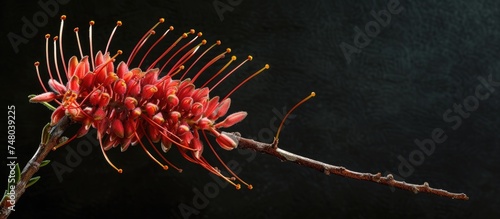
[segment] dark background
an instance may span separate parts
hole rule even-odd
[[[242,169],[239,176],[255,185],[253,190],[236,190],[228,185],[190,218],[491,218],[500,217],[499,204],[499,118],[500,98],[497,90],[486,100],[479,102],[479,108],[471,113],[456,130],[451,129],[452,123],[443,121],[443,113],[475,92],[479,76],[500,79],[500,2],[492,0],[474,1],[401,1],[404,11],[392,17],[390,24],[347,64],[339,45],[343,42],[353,44],[355,26],[362,28],[374,19],[369,12],[387,9],[387,1],[233,1],[232,11],[225,11],[222,22],[211,1],[73,1],[60,5],[57,14],[48,21],[28,43],[19,45],[19,52],[15,53],[7,37],[9,32],[21,35],[22,17],[30,18],[43,9],[34,1],[2,1],[2,87],[2,101],[5,115],[9,104],[16,106],[16,152],[20,163],[24,165],[37,148],[41,129],[49,121],[50,113],[44,106],[28,103],[26,95],[43,92],[36,78],[33,62],[39,60],[44,63],[44,33],[58,34],[60,14],[67,14],[65,42],[66,58],[77,53],[72,28],[79,25],[82,39],[86,39],[88,20],[96,20],[94,50],[103,49],[116,20],[122,20],[124,24],[117,32],[111,50],[121,49],[129,53],[137,40],[162,16],[167,20],[160,30],[172,24],[176,28],[169,41],[191,28],[201,31],[209,42],[223,40],[222,48],[231,47],[240,60],[251,53],[255,60],[246,65],[211,95],[224,95],[238,82],[268,62],[272,68],[251,81],[232,96],[232,111],[246,110],[250,113],[246,120],[230,129],[264,141],[269,136],[259,136],[275,115],[272,109],[288,108],[314,90],[318,96],[293,112],[296,116],[282,132],[280,147],[318,160],[364,172],[398,172],[399,156],[406,158],[417,148],[413,140],[430,138],[434,128],[442,128],[449,137],[404,180],[415,183],[429,182],[431,186],[469,194],[470,201],[459,201],[426,194],[413,194],[373,183],[325,175],[309,169],[262,154],[251,159],[248,153],[219,150],[224,160],[236,160]],[[178,206],[183,203],[193,208],[194,189],[201,190],[213,180],[205,170],[180,158],[175,150],[167,155],[184,169],[183,173],[162,170],[136,146],[123,153],[116,149],[108,152],[114,163],[125,169],[121,176],[108,166],[97,148],[59,182],[52,166],[43,167],[37,174],[43,178],[28,190],[16,206],[10,218],[181,218]],[[64,164],[69,150],[63,148],[48,155],[48,159]],[[5,187],[8,169],[3,162],[1,170],[6,180],[0,180]],[[6,132],[6,116],[2,116],[2,129]],[[77,148],[78,140],[65,147]],[[46,70],[42,64],[42,73],[46,79]],[[0,150],[5,158],[6,148]]]

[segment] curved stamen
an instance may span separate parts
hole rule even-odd
[[[222,44],[221,43],[218,39],[218,41],[208,48],[201,54],[198,57],[185,72],[181,77],[180,80],[184,79],[184,78],[192,67],[209,51],[215,46],[218,45]],[[206,40],[204,40],[202,42],[204,46],[206,44]]]
[[[41,85],[44,91],[44,92],[48,92],[48,91],[45,86],[41,78],[39,71],[39,66],[40,64],[37,60],[34,64],[36,70],[40,85]]]
[[[142,114],[141,113],[141,117],[146,119],[146,121],[163,131],[164,132],[160,132],[161,135],[165,137],[170,141],[177,145],[178,146],[187,150],[193,151],[197,151],[196,150],[188,147],[180,143],[182,140],[177,136],[164,127],[163,127],[159,125],[151,119],[146,116]],[[171,135],[177,138],[175,139],[179,141],[180,142],[175,141],[168,136],[169,133]],[[162,133],[165,132],[167,133]]]
[[[135,57],[137,53],[142,47],[149,37],[153,34],[154,34],[154,30],[159,24],[164,23],[164,18],[160,18],[158,22],[143,35],[143,36],[138,42],[135,46],[130,55],[127,61],[127,65],[130,66],[130,64],[133,60]]]
[[[50,34],[46,34],[45,36],[46,40],[46,57],[47,69],[51,80],[52,78],[53,80],[53,78],[50,66],[49,55],[49,41],[48,43],[50,36]]]
[[[160,38],[156,40],[154,44],[151,46],[150,47],[141,60],[138,66],[139,69],[140,67],[153,48],[156,47],[156,46],[168,33],[169,32],[174,30],[174,27],[172,26],[170,26],[169,29],[166,30]]]
[[[56,36],[52,39],[54,40],[53,47],[54,51],[53,49],[54,57],[53,57],[54,59],[54,63],[57,75],[60,83],[63,84],[64,84],[61,77],[59,70],[57,56],[57,48],[56,41],[58,40],[58,36]]]
[[[232,56],[230,60],[215,74],[200,87],[204,87],[213,80],[220,74],[233,62],[237,59],[236,56]],[[228,47],[227,51],[231,51]]]
[[[193,78],[192,80],[193,84],[195,80],[209,67],[219,60],[225,57],[226,54],[231,52],[231,49],[228,48],[227,50],[215,57],[211,60],[200,70],[198,72]]]
[[[237,176],[223,161],[217,153],[212,145],[208,139],[205,132],[203,130],[202,133],[207,143],[214,154],[219,161],[229,173],[241,182],[246,185],[248,189],[252,189],[253,187],[252,185],[247,183]]]
[[[63,51],[62,42],[63,34],[64,20],[66,19],[66,15],[62,15],[60,19],[61,19],[61,22],[59,34],[59,45],[60,55],[63,67],[63,68],[64,69],[66,76],[68,72],[67,71],[64,55]]]
[[[112,32],[108,40],[105,50],[104,54],[103,52],[104,55],[107,54],[108,49],[110,45],[112,39],[118,27],[122,25],[122,22],[121,21],[117,21],[116,25],[112,31]]]
[[[286,114],[283,118],[281,122],[275,137],[275,141],[277,140],[284,124],[286,120],[291,113],[293,111],[299,106],[301,105],[308,100],[316,95],[315,92],[311,92],[311,94],[305,98],[303,99],[291,108]]]
[[[270,67],[267,63],[265,66],[250,76],[245,79],[245,80],[241,82],[228,93],[221,101],[225,100],[226,99],[233,93],[238,89],[244,84],[254,77],[256,76],[265,70],[270,68]]]
[[[140,139],[137,133],[138,132],[134,132],[134,136],[135,135],[137,139],[139,139],[138,141],[142,148],[149,157],[159,165],[165,170],[168,170],[168,166],[163,164],[160,162],[152,155],[151,154],[146,148]],[[149,138],[146,134],[146,138],[148,138],[149,140]]]
[[[78,35],[79,31],[79,28],[77,27],[75,28],[74,29],[74,30],[76,37],[79,50],[81,59],[83,59],[84,55],[83,57],[83,53],[80,41],[79,34]]]
[[[229,76],[244,64],[248,61],[250,61],[254,58],[252,56],[248,56],[248,58],[246,59],[233,69],[228,73],[213,86],[210,88],[210,92],[211,91],[216,87]]]
[[[92,19],[89,23],[89,39],[90,55],[91,59],[92,69],[95,69],[93,48],[92,31],[93,28],[92,28],[95,23]]]
[[[167,74],[168,75],[170,75],[173,70],[179,66],[184,64],[193,57],[196,52],[197,52],[200,47],[201,46],[206,44],[206,40],[204,40],[198,44],[190,50],[184,54],[174,66]],[[201,36],[201,32],[200,31],[199,36]],[[182,75],[184,76],[187,72],[186,72]]]
[[[167,48],[152,64],[145,70],[149,70],[153,68],[157,65],[159,61],[169,53],[181,40],[188,37],[189,32],[181,35],[175,42],[171,44],[169,48]]]
[[[180,172],[182,172],[182,169],[181,169],[177,167],[165,158],[159,150],[155,147],[153,142],[152,141],[148,136],[147,134],[146,137],[149,143],[157,154],[169,165],[171,166],[175,169]],[[142,125],[141,127],[145,133],[144,127]]]
[[[164,63],[160,69],[160,72],[165,68],[167,64],[183,50],[195,41],[198,37],[202,35],[202,34],[200,31],[199,34],[192,39],[187,43],[184,45],[179,49],[172,55],[171,56],[167,61],[167,62]],[[191,29],[190,32],[185,33],[187,34],[187,35],[196,33],[194,29]],[[184,56],[178,61],[183,61]],[[171,68],[174,69],[176,68],[176,65],[175,65]]]
[[[102,141],[102,137],[100,133],[101,132],[97,132],[97,136],[99,141],[101,151],[105,159],[111,167],[115,169],[118,173],[123,173],[123,170],[118,168],[111,162],[106,153],[103,146]],[[98,130],[100,129],[98,125],[96,128]]]

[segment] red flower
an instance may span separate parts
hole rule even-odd
[[[83,55],[78,33],[79,29],[75,28],[81,59],[74,56],[69,59],[67,66],[65,64],[62,42],[62,32],[66,16],[62,15],[61,21],[60,37],[54,37],[54,66],[58,79],[53,79],[49,59],[48,47],[50,35],[46,34],[47,50],[46,59],[50,78],[48,84],[52,91],[47,90],[41,79],[38,67],[39,63],[35,63],[39,80],[45,92],[30,99],[31,102],[47,102],[54,101],[59,105],[54,111],[51,118],[51,124],[57,123],[62,117],[67,116],[82,126],[72,139],[85,135],[91,127],[97,129],[98,137],[104,157],[112,167],[121,172],[106,156],[105,151],[120,145],[121,151],[125,151],[131,145],[139,144],[152,159],[167,170],[167,165],[162,164],[149,151],[144,143],[150,144],[158,156],[169,165],[181,171],[167,160],[153,144],[159,142],[164,153],[174,145],[183,157],[192,162],[200,165],[211,172],[222,177],[239,188],[239,184],[232,182],[236,178],[251,188],[251,186],[240,179],[221,161],[223,165],[234,177],[227,177],[221,174],[219,169],[209,164],[203,156],[204,145],[201,140],[201,135],[206,139],[205,143],[214,151],[206,136],[206,132],[215,136],[215,140],[223,149],[232,150],[237,146],[237,142],[219,130],[230,127],[246,118],[247,112],[237,112],[229,115],[220,121],[227,113],[231,102],[230,95],[247,81],[269,67],[268,65],[249,77],[238,85],[224,98],[217,96],[210,97],[211,90],[246,62],[252,59],[251,56],[231,70],[210,89],[207,85],[230,65],[236,59],[233,55],[228,63],[199,88],[194,85],[200,75],[210,71],[212,64],[224,58],[231,50],[229,49],[211,59],[190,79],[185,77],[193,66],[202,64],[197,62],[214,47],[221,44],[219,40],[194,59],[195,55],[206,43],[206,39],[193,46],[196,39],[202,36],[201,31],[179,49],[174,50],[183,40],[194,34],[194,30],[185,33],[159,56],[151,65],[143,70],[140,66],[148,55],[173,27],[169,28],[163,35],[152,44],[135,69],[130,67],[136,56],[151,36],[155,33],[154,29],[165,20],[162,19],[141,38],[130,54],[128,61],[115,65],[115,59],[122,51],[111,57],[107,50],[117,27],[123,24],[119,21],[113,30],[104,52],[98,51],[94,57],[92,50],[92,27],[95,23],[91,20],[89,29],[90,41],[90,57]],[[63,82],[58,64],[57,51],[57,41],[59,45],[59,52],[67,82]],[[167,61],[157,68],[167,56]],[[168,72],[161,77],[161,72]],[[182,73],[177,79],[172,78]],[[173,63],[174,58],[179,61]]]

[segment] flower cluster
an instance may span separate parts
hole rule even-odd
[[[145,58],[173,27],[169,28],[147,51],[137,68],[130,67],[138,52],[155,32],[155,27],[164,22],[163,18],[143,36],[132,51],[127,62],[121,62],[115,66],[115,58],[123,52],[119,50],[113,57],[107,50],[117,28],[123,24],[119,21],[112,32],[106,50],[97,52],[94,59],[92,51],[92,27],[95,23],[91,20],[89,29],[90,41],[90,56],[84,56],[79,42],[78,27],[75,31],[80,49],[81,58],[71,57],[66,67],[62,45],[62,32],[66,15],[61,17],[61,27],[59,37],[54,37],[54,65],[58,79],[53,78],[50,65],[48,47],[50,35],[46,35],[47,59],[48,71],[50,78],[48,82],[51,91],[47,90],[43,83],[38,69],[39,63],[35,63],[39,80],[45,92],[30,99],[30,102],[55,102],[59,105],[54,111],[51,118],[51,124],[56,124],[63,116],[68,116],[72,121],[81,124],[81,128],[72,139],[83,136],[92,128],[97,129],[98,137],[104,157],[112,167],[121,172],[107,157],[105,151],[118,146],[124,151],[131,145],[139,144],[152,159],[165,169],[169,167],[157,160],[149,151],[143,141],[147,142],[167,164],[181,171],[161,154],[154,144],[159,142],[164,153],[174,145],[183,157],[192,162],[199,164],[211,172],[222,177],[239,188],[239,184],[232,182],[237,178],[251,189],[251,186],[240,179],[221,161],[223,165],[234,177],[225,177],[219,169],[209,164],[202,155],[204,147],[200,137],[206,138],[205,142],[214,152],[216,157],[220,160],[207,137],[206,133],[213,135],[219,146],[229,151],[237,147],[237,142],[219,130],[230,127],[244,119],[248,113],[242,111],[231,114],[222,119],[227,114],[231,102],[230,95],[247,81],[269,67],[267,65],[238,85],[224,99],[218,96],[210,97],[211,90],[247,61],[252,60],[251,56],[231,70],[211,88],[206,85],[214,79],[236,59],[234,56],[202,86],[197,88],[194,83],[198,77],[216,62],[224,58],[232,50],[228,49],[208,62],[192,78],[184,78],[190,69],[197,64],[198,60],[215,46],[220,45],[219,40],[195,59],[193,57],[200,47],[206,44],[206,39],[189,48],[198,37],[202,36],[201,32],[195,35],[194,29],[185,33],[167,49],[145,70],[139,69]],[[64,84],[59,70],[57,46],[59,42],[59,54],[67,80]],[[174,48],[184,39],[188,38],[188,34],[196,36],[174,52]],[[156,68],[167,55],[171,55],[161,68]],[[172,78],[180,73],[184,74],[177,79]],[[167,73],[160,77],[165,68]],[[171,63],[175,56],[177,63]]]

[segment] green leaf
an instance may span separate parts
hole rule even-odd
[[[50,110],[54,111],[56,108],[48,103],[46,102],[40,102],[41,104],[45,106]],[[30,94],[32,95],[28,95],[29,100],[30,99],[36,96],[35,94]]]
[[[0,202],[1,203],[3,203],[8,197],[7,192],[8,194],[7,189],[4,193],[4,194],[1,201]]]
[[[47,123],[42,130],[41,139],[41,143],[45,145],[48,141],[50,136],[50,123]]]
[[[50,160],[43,160],[40,165],[40,167],[43,167],[50,163]]]
[[[26,186],[26,188],[30,187],[31,186],[37,182],[41,177],[39,176],[35,176],[37,177],[32,177],[28,182]]]
[[[19,163],[16,163],[15,170],[15,176],[16,182],[15,180],[16,185],[20,180],[21,176],[20,166],[19,168]]]

